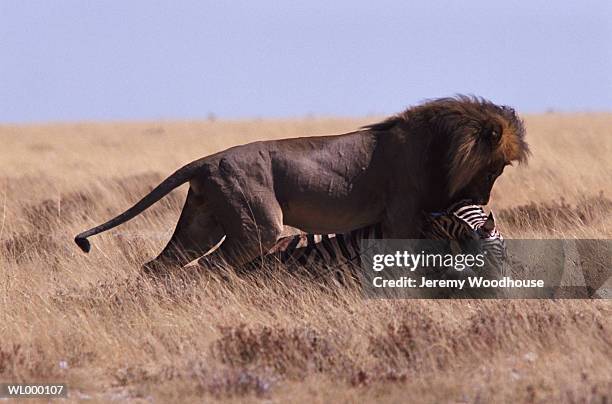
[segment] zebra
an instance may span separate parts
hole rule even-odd
[[[382,225],[378,223],[345,233],[323,234],[298,234],[281,238],[269,252],[260,259],[259,265],[266,261],[272,260],[289,267],[307,268],[312,267],[339,270],[347,268],[353,270],[361,266],[361,241],[365,239],[383,239]],[[502,236],[495,226],[495,219],[492,211],[487,215],[481,206],[472,204],[467,201],[460,201],[444,211],[425,214],[425,224],[421,235],[421,239],[434,240],[451,240],[451,252],[460,252],[465,248],[463,243],[473,241],[482,249],[490,264],[503,268],[503,262],[506,257],[506,246]]]
[[[493,210],[487,215],[481,206],[468,203],[462,201],[453,205],[444,212],[438,213],[430,213],[428,220],[428,227],[423,234],[424,238],[435,240],[441,240],[445,239],[460,242],[475,240],[482,251],[486,253],[488,259],[497,265],[501,265],[507,259],[507,251],[505,242],[503,237],[496,227]]]

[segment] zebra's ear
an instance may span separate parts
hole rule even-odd
[[[487,232],[490,233],[495,229],[495,219],[492,211],[491,211],[488,216],[486,220],[482,226],[482,229]]]

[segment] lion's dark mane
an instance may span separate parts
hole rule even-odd
[[[500,106],[482,98],[471,96],[460,95],[456,96],[430,100],[420,105],[408,109],[383,121],[365,126],[361,129],[380,132],[401,133],[410,138],[410,143],[423,152],[429,182],[445,183],[445,187],[436,187],[445,190],[446,195],[440,194],[434,197],[429,208],[442,208],[460,194],[463,190],[489,167],[503,166],[513,161],[525,162],[529,155],[529,148],[525,140],[525,130],[523,122],[513,109],[507,106]]]

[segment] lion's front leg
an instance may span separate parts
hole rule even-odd
[[[383,229],[383,237],[387,239],[419,239],[422,228],[422,220],[420,208],[414,201],[400,200],[399,198],[391,202],[385,211],[382,223]]]

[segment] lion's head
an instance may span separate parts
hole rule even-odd
[[[460,95],[455,97],[436,99],[409,109],[383,122],[367,127],[368,129],[397,131],[410,137],[409,145],[421,144],[431,203],[430,210],[443,208],[458,200],[467,199],[476,204],[488,204],[492,186],[506,166],[514,162],[525,163],[529,155],[529,149],[525,139],[525,131],[523,123],[514,110],[507,106],[500,106],[481,98]]]
[[[495,181],[502,173],[505,167],[513,162],[525,163],[529,155],[529,149],[525,139],[525,129],[522,121],[511,107],[499,106],[485,100],[465,97],[458,97],[454,99],[439,100],[435,103],[445,104],[452,113],[441,117],[441,124],[448,127],[446,134],[442,132],[439,136],[448,141],[447,158],[447,186],[449,197],[460,199],[471,199],[474,203],[483,205],[488,203],[492,187]]]

